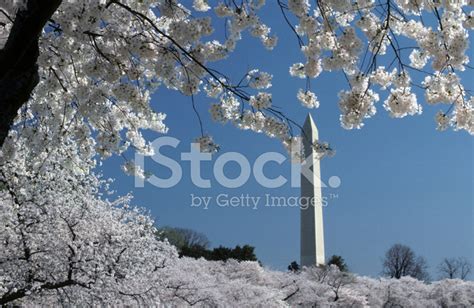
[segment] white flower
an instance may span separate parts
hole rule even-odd
[[[307,76],[311,78],[316,78],[322,72],[322,68],[321,63],[322,63],[320,59],[309,59],[305,66],[304,65],[306,77]]]
[[[385,89],[392,84],[392,74],[388,73],[385,68],[384,66],[379,66],[370,76],[370,82],[380,85],[382,89]]]
[[[209,111],[213,120],[219,122],[225,123],[230,120],[237,120],[240,116],[240,103],[238,99],[234,96],[229,94],[221,98],[221,104],[212,104]]]
[[[227,120],[227,118],[225,117],[223,109],[221,105],[219,104],[212,104],[209,110],[212,119],[217,122],[226,122]]]
[[[141,179],[145,179],[145,175],[144,171],[140,166],[136,164],[132,161],[126,161],[122,166],[122,170],[128,175],[137,177]]]
[[[301,136],[292,136],[294,137],[289,137],[284,139],[282,142],[289,155],[293,162],[300,163],[305,160],[305,156],[304,149]]]
[[[308,0],[288,0],[288,7],[297,17],[301,17],[305,15],[308,11],[310,6]]]
[[[437,123],[437,130],[443,131],[447,129],[450,121],[448,116],[441,111],[438,111],[435,117],[435,119]]]
[[[301,78],[303,79],[307,77],[306,76],[305,67],[303,63],[296,63],[292,65],[289,70],[291,76]]]
[[[309,91],[304,91],[301,89],[299,89],[297,95],[298,100],[300,101],[302,105],[308,108],[318,108],[319,106],[319,101],[318,101],[316,96],[313,92]]]
[[[206,0],[194,0],[193,3],[193,8],[197,11],[204,12],[208,11],[211,7],[208,5],[208,1]]]
[[[266,89],[271,87],[272,86],[271,82],[273,77],[274,76],[265,72],[261,72],[258,70],[252,70],[248,74],[247,78],[249,81],[250,79],[249,86],[255,89]]]
[[[422,107],[417,102],[416,95],[412,93],[410,87],[403,88],[392,89],[389,97],[385,100],[384,105],[385,109],[390,112],[390,116],[397,118],[402,118],[408,115],[422,114]]]
[[[474,99],[472,96],[470,100],[463,105],[460,104],[456,105],[452,119],[452,124],[455,130],[463,129],[472,135],[474,135]]]
[[[252,28],[251,32],[252,36],[257,37],[264,37],[268,36],[271,30],[269,27],[264,24],[260,23],[258,23]]]
[[[222,93],[223,89],[222,85],[214,79],[212,78],[210,78],[208,83],[204,86],[204,90],[209,97],[215,98],[217,97]]]
[[[332,149],[327,142],[323,142],[317,141],[312,146],[315,151],[320,159],[326,156],[333,157],[335,154],[335,150]]]
[[[426,87],[425,95],[426,101],[431,104],[440,103],[452,103],[461,101],[464,94],[463,88],[459,81],[458,76],[455,74],[450,73],[446,74],[437,73],[433,76],[427,76],[422,84]]]
[[[278,41],[278,37],[275,35],[273,35],[271,36],[268,35],[266,36],[261,37],[261,40],[266,49],[271,50],[273,50],[275,46],[276,46]]]
[[[263,131],[265,123],[265,117],[262,112],[258,111],[254,113],[248,110],[246,110],[243,114],[240,122],[237,123],[237,125],[240,129],[247,130],[249,129],[255,132],[260,133]]]
[[[463,26],[468,29],[474,29],[474,10],[471,10],[467,16],[466,14],[466,17],[463,23]]]
[[[259,109],[263,109],[270,108],[271,106],[272,99],[272,95],[269,93],[264,92],[260,92],[255,96],[251,96],[249,102],[252,107]]]
[[[429,58],[428,54],[425,52],[416,49],[412,51],[409,57],[411,62],[410,65],[418,69],[422,69],[426,64]]]
[[[395,86],[400,87],[409,87],[410,85],[411,79],[409,75],[406,71],[404,71],[398,74],[397,75],[395,71],[392,75],[392,81]]]
[[[364,119],[372,117],[376,113],[376,109],[374,103],[379,100],[379,96],[370,89],[366,91],[358,92],[353,90],[349,91],[341,91],[339,94],[340,101],[339,102],[339,107],[341,111],[340,121],[343,128],[347,129],[362,128]]]
[[[282,139],[287,138],[288,136],[289,129],[288,125],[275,118],[271,117],[267,117],[265,118],[264,127],[264,131],[268,136],[272,137],[276,137]]]
[[[197,143],[199,147],[200,152],[205,153],[214,153],[218,151],[220,146],[215,143],[214,142],[212,137],[208,135],[204,135],[206,136],[202,136],[195,139],[195,143]]]
[[[214,9],[215,12],[218,17],[226,17],[234,15],[232,9],[227,6],[223,3],[222,2],[218,4]]]

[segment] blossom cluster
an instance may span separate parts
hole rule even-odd
[[[368,76],[371,80],[364,91],[351,89],[340,91],[341,125],[347,129],[362,128],[364,119],[375,114],[379,94],[374,92],[373,85],[378,84],[382,90],[388,90],[388,96],[383,105],[390,115],[397,118],[421,113],[422,107],[417,101],[416,95],[411,89],[413,82],[409,74],[418,75],[425,74],[426,78],[419,87],[424,88],[426,101],[430,104],[447,103],[453,106],[443,113],[445,117],[437,117],[438,127],[446,128],[446,122],[456,130],[463,129],[474,135],[473,118],[474,111],[469,92],[464,89],[458,74],[469,67],[468,47],[469,31],[473,29],[473,11],[468,10],[469,1],[391,1],[380,3],[373,0],[355,1],[331,1],[317,2],[314,6],[307,0],[289,0],[288,5],[281,7],[296,15],[298,22],[294,27],[299,39],[302,52],[306,59],[306,63],[295,63],[290,68],[290,76],[309,79],[317,77],[324,71],[342,71],[349,81],[358,76]],[[463,114],[461,122],[456,120],[457,114]],[[376,63],[384,63],[388,65],[376,67]],[[399,42],[408,40],[411,42],[403,45]],[[364,39],[358,38],[358,32],[363,34]],[[301,91],[296,96],[301,102]],[[390,72],[391,66],[398,66],[398,74],[396,67]],[[312,104],[306,105],[311,108]]]
[[[152,147],[142,136],[143,129],[165,134],[169,129],[165,124],[166,115],[153,109],[150,104],[152,95],[161,85],[189,96],[194,96],[203,90],[211,97],[219,97],[230,84],[229,80],[215,74],[209,68],[209,63],[225,59],[235,48],[245,31],[261,40],[265,48],[272,49],[278,40],[256,14],[266,1],[252,0],[239,7],[221,2],[214,6],[208,0],[195,0],[190,7],[174,1],[63,1],[46,26],[40,38],[38,63],[40,81],[27,104],[20,110],[15,126],[0,155],[3,162],[16,158],[11,146],[18,134],[30,138],[28,145],[38,153],[44,147],[58,147],[64,138],[75,139],[80,150],[76,152],[83,161],[98,155],[105,159],[114,154],[123,156],[130,147],[144,155],[153,155]],[[24,6],[24,0],[0,5],[1,36],[0,47],[4,44],[12,25],[16,12]],[[227,32],[224,41],[208,38],[214,31],[213,19],[205,16],[194,16],[194,11],[203,13],[212,10],[227,23]],[[272,75],[254,70],[248,73],[247,80],[251,88],[263,90],[270,87]],[[271,94],[257,94],[255,103],[258,108],[267,108]],[[136,170],[132,161],[126,161],[122,169],[129,174],[143,176],[142,170]],[[217,149],[205,135],[198,140],[211,152]],[[234,117],[234,103],[227,107],[221,120]]]

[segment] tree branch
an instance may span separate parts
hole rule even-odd
[[[58,0],[43,1],[37,0],[28,0],[24,8],[19,9],[15,17],[12,28],[3,49],[0,52],[0,146],[3,145],[4,141],[8,134],[8,131],[21,107],[29,98],[31,93],[39,81],[38,70],[36,62],[39,54],[38,43],[40,34],[46,23],[58,8],[62,1]]]

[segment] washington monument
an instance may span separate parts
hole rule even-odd
[[[301,180],[301,197],[315,201],[309,203],[310,206],[301,208],[301,215],[300,220],[301,224],[300,245],[301,249],[300,258],[301,266],[317,266],[325,264],[324,235],[322,205],[322,197],[320,175],[320,162],[317,154],[311,145],[319,139],[317,128],[310,114],[308,114],[302,129],[303,144],[305,159],[302,165]],[[311,172],[304,172],[306,164],[309,168]]]

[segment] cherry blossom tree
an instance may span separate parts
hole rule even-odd
[[[25,160],[25,152],[30,149],[21,143],[19,158],[3,165],[0,170],[0,246],[0,304],[51,305],[78,303],[133,303],[157,298],[153,288],[160,286],[160,273],[177,260],[177,250],[166,242],[157,241],[153,222],[147,214],[138,208],[129,207],[131,196],[125,196],[112,201],[105,199],[109,192],[108,182],[90,173],[85,173],[64,156],[77,145],[70,144],[50,152],[48,159]]]
[[[433,1],[429,0],[403,1],[399,0],[377,1],[370,0],[358,1],[317,1],[315,6],[311,7],[308,1],[291,0],[286,4],[278,0],[285,18],[288,11],[297,16],[299,23],[293,28],[303,53],[306,58],[306,63],[296,63],[290,69],[290,75],[308,79],[317,77],[324,71],[342,71],[350,86],[349,90],[341,90],[339,103],[341,125],[346,129],[360,128],[364,125],[363,121],[376,113],[375,103],[381,98],[376,88],[390,92],[382,105],[389,113],[391,117],[398,118],[421,113],[422,107],[411,87],[418,87],[425,91],[425,101],[430,105],[445,103],[450,107],[444,111],[440,111],[436,117],[438,129],[443,130],[451,124],[455,130],[464,129],[473,135],[473,106],[474,102],[469,89],[465,89],[461,82],[460,73],[467,68],[472,69],[466,52],[468,48],[468,30],[473,30],[473,11],[468,11],[466,6],[473,3],[469,1]],[[313,97],[313,93],[307,90],[298,93],[298,100],[307,105],[303,94]],[[422,78],[421,84],[414,78]]]
[[[0,234],[0,304],[17,306],[102,305],[152,306],[162,304],[177,306],[354,306],[474,306],[474,284],[468,281],[448,280],[427,284],[409,277],[398,279],[375,279],[342,273],[335,267],[309,268],[287,273],[263,268],[257,262],[217,261],[179,257],[175,248],[165,241],[158,240],[152,219],[141,209],[131,206],[131,196],[113,197],[107,180],[92,172],[100,159],[123,154],[129,147],[145,155],[154,151],[142,135],[144,129],[166,134],[165,114],[151,108],[150,98],[161,86],[178,91],[189,98],[202,128],[203,124],[195,106],[199,99],[210,103],[209,111],[216,122],[230,123],[238,128],[265,134],[279,140],[289,149],[300,139],[292,133],[296,124],[272,104],[279,99],[271,94],[272,73],[253,68],[238,78],[212,69],[213,62],[224,60],[248,34],[259,38],[264,48],[272,50],[278,42],[277,37],[258,15],[266,3],[262,0],[225,1],[129,0],[50,0],[15,0],[0,2]],[[419,114],[423,105],[412,89],[421,87],[427,105],[446,106],[436,117],[439,129],[453,128],[473,133],[473,98],[462,82],[464,69],[470,69],[468,56],[469,32],[473,26],[472,1],[338,0],[313,1],[301,0],[276,0],[282,12],[282,19],[293,32],[306,61],[290,66],[289,75],[304,79],[305,85],[295,93],[296,104],[318,109],[317,89],[311,88],[311,81],[325,71],[337,71],[347,78],[348,86],[339,93],[342,126],[347,129],[359,129],[376,111],[381,95],[387,94],[383,107],[395,118]],[[202,151],[215,152],[220,147],[201,129],[198,139]],[[145,176],[130,160],[122,168],[130,174]],[[313,145],[323,156],[330,153],[330,147],[322,142]],[[227,32],[221,39],[212,34],[215,28],[224,24]]]
[[[49,1],[46,6],[35,0],[2,1],[0,13],[1,51],[0,99],[2,103],[0,143],[4,143],[3,160],[12,158],[9,144],[15,142],[16,134],[28,126],[29,146],[40,147],[56,145],[61,135],[71,135],[86,154],[107,157],[113,154],[122,155],[129,146],[144,154],[152,154],[152,149],[142,136],[143,129],[165,133],[167,128],[164,122],[166,115],[150,108],[150,96],[161,86],[176,90],[191,99],[193,108],[201,92],[207,94],[213,119],[222,123],[232,122],[236,127],[261,132],[281,140],[287,148],[296,142],[292,127],[298,125],[271,104],[276,98],[270,91],[272,74],[253,67],[244,77],[236,80],[212,68],[212,63],[224,60],[248,33],[260,39],[265,48],[272,50],[278,42],[277,37],[258,15],[265,7],[265,0],[219,1],[196,0],[181,3],[176,0],[136,1],[124,0],[80,1]],[[473,134],[473,100],[469,90],[462,83],[462,71],[470,68],[468,55],[469,33],[474,24],[470,1],[393,0],[381,1],[328,0],[311,3],[307,0],[277,0],[282,12],[282,22],[288,23],[306,60],[289,67],[290,75],[306,80],[306,85],[295,93],[297,101],[309,108],[318,108],[317,89],[311,89],[311,81],[323,72],[338,71],[348,80],[348,89],[340,89],[339,100],[341,125],[347,129],[361,129],[365,120],[375,114],[381,95],[388,94],[382,105],[392,117],[398,118],[422,113],[422,99],[429,105],[447,106],[436,117],[438,129],[444,130],[450,125],[456,130],[463,129]],[[203,151],[214,152],[220,147],[201,128],[201,136],[197,138]],[[124,170],[132,174],[143,175],[132,163],[125,163]],[[225,24],[225,36],[220,39],[212,34],[215,28]],[[324,156],[330,148],[325,142],[314,145]],[[414,94],[414,86],[424,90],[424,100]],[[196,110],[197,120],[202,125],[201,117]],[[8,127],[12,130],[7,138]]]
[[[376,279],[360,277],[340,271],[336,266],[303,268],[300,272],[283,272],[266,269],[256,262],[229,260],[225,262],[183,257],[179,259],[176,249],[168,243],[157,239],[153,222],[146,213],[130,205],[131,196],[126,196],[110,201],[111,193],[108,182],[80,167],[88,164],[64,159],[65,154],[77,148],[77,144],[64,142],[62,147],[49,152],[47,158],[24,159],[33,155],[24,152],[32,149],[22,144],[28,139],[21,137],[16,158],[4,164],[0,169],[0,304],[13,306],[103,305],[152,306],[162,304],[177,306],[256,306],[285,307],[289,305],[345,307],[399,305],[406,307],[429,306],[474,306],[473,281],[449,280],[429,284],[407,277],[399,279]]]

